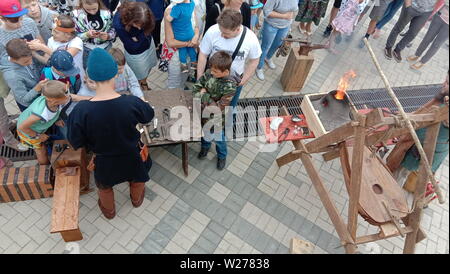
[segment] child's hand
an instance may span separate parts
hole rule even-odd
[[[39,93],[41,93],[43,87],[48,81],[48,79],[43,79],[45,80],[41,80],[34,88],[35,91]]]
[[[208,91],[204,88],[202,88],[200,92],[200,94],[204,94]]]
[[[87,36],[90,38],[97,38],[99,34],[98,33],[98,32],[94,30],[90,30],[87,32]]]
[[[43,43],[38,39],[34,39],[34,40],[27,42],[28,47],[32,50],[34,51],[39,50],[41,50],[43,45]]]
[[[42,142],[46,142],[44,141],[48,140],[49,136],[45,134],[40,134],[39,136],[39,140]]]
[[[109,34],[105,32],[100,32],[98,35],[99,38],[106,41],[107,40],[109,40]]]
[[[57,120],[59,121],[55,122],[55,125],[59,127],[64,127],[65,125],[64,121],[62,120]]]

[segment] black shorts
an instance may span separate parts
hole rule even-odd
[[[339,9],[341,5],[342,0],[335,0],[334,3],[333,7],[334,5],[334,9],[335,8]]]

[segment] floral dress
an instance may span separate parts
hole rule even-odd
[[[370,1],[371,0],[363,0],[360,4],[358,0],[343,0],[339,11],[336,17],[332,23],[334,29],[342,34],[347,35],[351,35],[354,30],[355,25],[358,23],[358,18]]]
[[[305,23],[314,22],[315,25],[319,25],[320,21],[325,15],[329,1],[330,0],[305,0],[300,3],[297,16],[296,15],[295,21]]]

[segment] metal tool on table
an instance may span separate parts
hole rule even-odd
[[[288,137],[290,130],[288,127],[284,129],[284,130],[279,137],[279,141],[283,141]],[[283,136],[284,134],[284,138],[281,139],[280,137]]]
[[[153,127],[154,127],[152,131],[148,133],[148,134],[151,140],[152,139],[159,138],[160,136],[160,134],[157,128],[158,123],[158,119],[156,117],[153,122]],[[146,128],[144,126],[144,132]]]
[[[309,52],[310,52],[313,50],[326,48],[327,46],[328,45],[316,44],[312,44],[311,41],[307,40],[298,39],[292,38],[286,38],[282,40],[286,42],[298,42],[300,47],[299,50],[299,55],[308,56]]]

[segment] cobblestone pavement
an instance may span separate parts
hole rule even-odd
[[[260,152],[261,143],[254,140],[229,142],[229,155],[226,169],[219,173],[215,168],[215,153],[208,153],[208,160],[199,161],[196,156],[200,148],[199,143],[189,144],[189,177],[182,175],[179,146],[151,149],[154,164],[151,170],[151,180],[147,185],[145,201],[140,208],[134,209],[129,200],[129,191],[126,184],[118,185],[115,189],[117,216],[110,222],[102,216],[97,205],[97,194],[94,192],[81,196],[79,225],[84,237],[79,243],[81,253],[289,253],[289,242],[294,236],[312,242],[316,247],[314,253],[344,253],[343,249],[330,220],[301,163],[297,161],[278,169],[274,159],[292,149],[291,143],[282,144],[274,153]],[[67,247],[59,234],[49,234],[52,199],[43,199],[12,203],[0,204],[0,253],[63,253]],[[368,50],[357,47],[369,21],[365,16],[351,42],[343,41],[338,46],[339,55],[334,55],[324,50],[313,51],[316,59],[302,93],[315,93],[333,90],[344,73],[352,68],[359,75],[351,84],[350,89],[383,87],[382,81],[369,58]],[[388,34],[384,33],[379,39],[370,41],[389,80],[393,86],[400,86],[442,83],[448,68],[448,43],[444,46],[421,72],[411,71],[406,61],[399,64],[384,58],[382,49]],[[448,201],[443,205],[434,202],[424,211],[423,226],[429,237],[417,245],[417,253],[449,253],[448,157],[436,176]],[[348,197],[338,161],[324,162],[319,155],[314,155],[314,161],[341,215],[347,217]],[[282,92],[279,80],[286,58],[275,59],[279,69],[266,71],[266,81],[261,82],[255,76],[243,90],[242,98],[298,94]],[[399,237],[377,242],[383,253],[402,253],[404,239]],[[165,89],[167,75],[154,70],[149,77],[152,90]],[[377,228],[370,225],[359,218],[358,234],[377,233]],[[320,42],[328,18],[325,18],[313,36],[314,42]],[[426,32],[422,31],[412,47],[403,51],[405,57],[412,53]],[[10,96],[6,107],[12,113],[16,113],[18,109]],[[393,26],[395,20],[385,27],[388,32]],[[299,35],[296,26],[293,32],[295,37]]]

